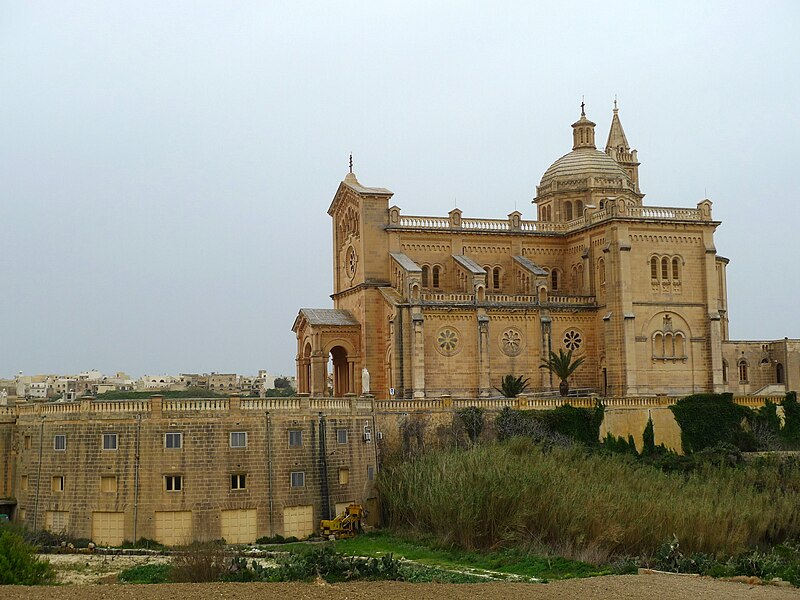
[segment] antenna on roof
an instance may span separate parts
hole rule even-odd
[[[349,156],[349,171],[352,175],[353,171],[353,158],[352,151]]]

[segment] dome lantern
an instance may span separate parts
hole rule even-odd
[[[585,113],[585,103],[581,102],[581,115],[579,120],[572,124],[573,132],[573,150],[584,148],[596,149],[595,142],[595,129],[596,124],[587,119]]]

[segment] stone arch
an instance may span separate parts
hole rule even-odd
[[[573,204],[569,201],[564,201],[564,220],[569,221],[573,219]]]
[[[777,363],[776,366],[776,383],[779,384],[783,384],[784,382],[784,368],[782,364],[783,363]]]

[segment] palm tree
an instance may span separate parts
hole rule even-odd
[[[496,389],[501,392],[502,395],[507,398],[514,398],[525,391],[527,389],[529,382],[529,377],[523,380],[523,376],[515,377],[508,373],[501,381],[501,387]]]
[[[567,396],[569,392],[569,385],[567,380],[578,367],[584,362],[585,358],[579,358],[574,361],[572,359],[572,349],[565,353],[563,349],[559,349],[558,354],[550,350],[548,359],[542,359],[542,364],[540,368],[548,369],[551,373],[556,375],[560,379],[559,390],[561,396]]]

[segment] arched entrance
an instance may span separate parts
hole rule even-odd
[[[299,393],[310,393],[311,371],[311,357],[312,347],[310,342],[307,342],[304,347],[298,370],[300,375],[298,385]]]
[[[335,397],[341,397],[348,393],[353,393],[353,375],[352,371],[353,367],[352,362],[348,360],[348,354],[346,349],[342,346],[337,345],[330,349],[330,364],[332,364],[331,372],[333,377],[332,386],[332,395]]]

